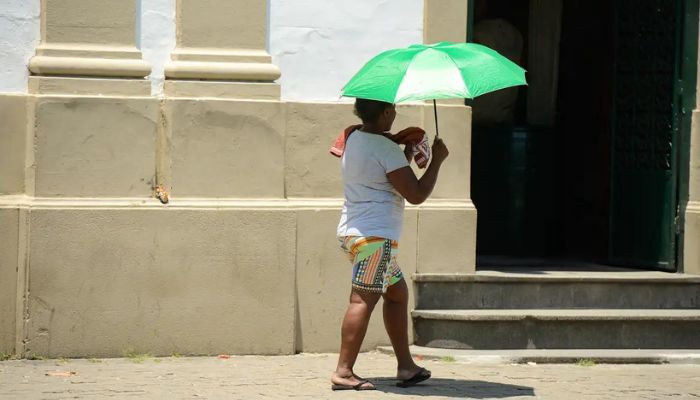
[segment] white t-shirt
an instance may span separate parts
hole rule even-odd
[[[375,236],[399,241],[403,221],[404,199],[393,187],[386,177],[387,173],[409,165],[404,153],[398,145],[386,137],[357,130],[350,135],[346,143],[341,161],[341,167],[344,183],[345,202],[342,211],[337,231],[338,236]]]

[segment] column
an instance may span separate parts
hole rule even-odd
[[[29,61],[29,69],[35,76],[30,79],[30,91],[38,93],[66,92],[79,94],[119,92],[112,81],[87,81],[83,78],[78,82],[64,77],[137,78],[145,78],[150,72],[150,65],[142,59],[141,51],[136,47],[137,0],[41,0],[41,43],[36,50],[36,55]],[[133,80],[130,89],[132,94],[150,94],[148,82]],[[40,77],[55,77],[48,80]]]
[[[267,1],[223,0],[177,0],[177,47],[171,56],[171,62],[166,65],[165,72],[166,79],[165,88],[166,95],[175,96],[213,96],[227,98],[264,99],[279,99],[279,85],[273,82],[280,77],[280,69],[271,63],[271,57],[266,50],[267,20]]]

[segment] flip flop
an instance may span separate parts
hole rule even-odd
[[[355,385],[332,384],[332,391],[349,390],[363,391],[366,390],[376,390],[376,387],[372,386],[373,387],[363,387],[366,383],[370,383],[370,381],[368,380],[361,380],[360,382]]]
[[[421,368],[414,376],[410,378],[396,383],[396,386],[403,388],[407,388],[413,386],[430,378],[432,373],[424,368]]]

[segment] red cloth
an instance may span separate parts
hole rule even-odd
[[[401,131],[394,135],[388,133],[386,136],[397,144],[411,145],[414,158],[419,168],[425,168],[429,160],[431,148],[424,130],[417,127],[410,127]],[[333,145],[330,149],[330,153],[337,157],[341,157],[344,151],[345,145],[348,138],[355,130],[359,129],[363,125],[352,125],[343,130],[336,139]]]

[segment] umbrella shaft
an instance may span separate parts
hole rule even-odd
[[[439,137],[438,122],[437,110],[436,101],[437,100],[433,99],[434,111],[435,120],[436,132],[436,138]]]

